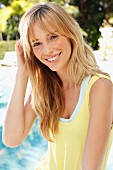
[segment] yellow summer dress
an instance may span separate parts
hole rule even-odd
[[[105,75],[99,74],[92,77],[88,76],[82,81],[79,98],[77,105],[70,119],[66,119],[60,118],[59,123],[58,130],[59,134],[56,134],[56,139],[54,143],[50,142],[48,142],[48,151],[46,154],[38,164],[36,170],[81,170],[82,161],[82,157],[87,133],[90,115],[89,98],[90,89],[95,82],[96,81],[100,78],[104,78],[111,79]],[[106,170],[106,165],[109,152],[113,137],[113,128],[111,128],[111,130],[108,143],[101,170]]]

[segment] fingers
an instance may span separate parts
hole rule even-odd
[[[15,45],[15,50],[17,54],[17,56],[23,56],[24,58],[24,53],[22,45],[20,40],[18,40]]]
[[[25,65],[25,60],[23,48],[20,40],[18,40],[15,45],[15,49],[17,57],[17,63],[18,67],[21,67]]]

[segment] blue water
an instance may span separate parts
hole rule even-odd
[[[14,83],[16,70],[16,67],[0,67],[0,170],[33,170],[36,166],[37,163],[39,159],[43,156],[47,149],[47,143],[39,133],[38,130],[38,120],[35,122],[29,134],[19,147],[13,148],[6,147],[2,142],[2,127],[4,120],[7,103],[11,95]],[[107,170],[113,170],[113,145],[112,145],[109,156],[107,166]],[[113,78],[113,75],[111,75],[112,76]]]
[[[6,147],[2,142],[2,126],[4,121],[7,103],[10,98],[14,84],[15,75],[16,71],[16,67],[0,67],[0,170],[33,170],[36,166],[37,163],[42,156],[43,156],[47,149],[47,141],[45,141],[41,135],[40,135],[38,127],[38,120],[35,122],[29,134],[19,147],[13,148]]]

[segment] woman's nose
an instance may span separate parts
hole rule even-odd
[[[48,44],[50,43],[46,43],[43,47],[43,51],[44,55],[49,55],[53,53],[53,47],[50,47],[52,46]]]

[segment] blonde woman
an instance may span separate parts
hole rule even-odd
[[[22,18],[19,26],[20,34],[20,41],[18,41],[15,48],[16,50],[18,61],[18,66],[13,94],[7,110],[7,113],[3,129],[3,140],[4,144],[10,147],[16,147],[23,141],[28,134],[36,118],[38,117],[42,134],[48,142],[48,151],[46,155],[38,165],[37,170],[105,170],[108,155],[113,136],[112,124],[113,120],[113,90],[112,83],[109,76],[101,71],[98,67],[91,48],[86,44],[80,31],[80,28],[77,22],[70,16],[56,3],[48,2],[49,3],[39,4],[34,6],[25,13]],[[24,106],[24,101],[28,79],[30,79],[32,88],[31,93],[25,105]]]

